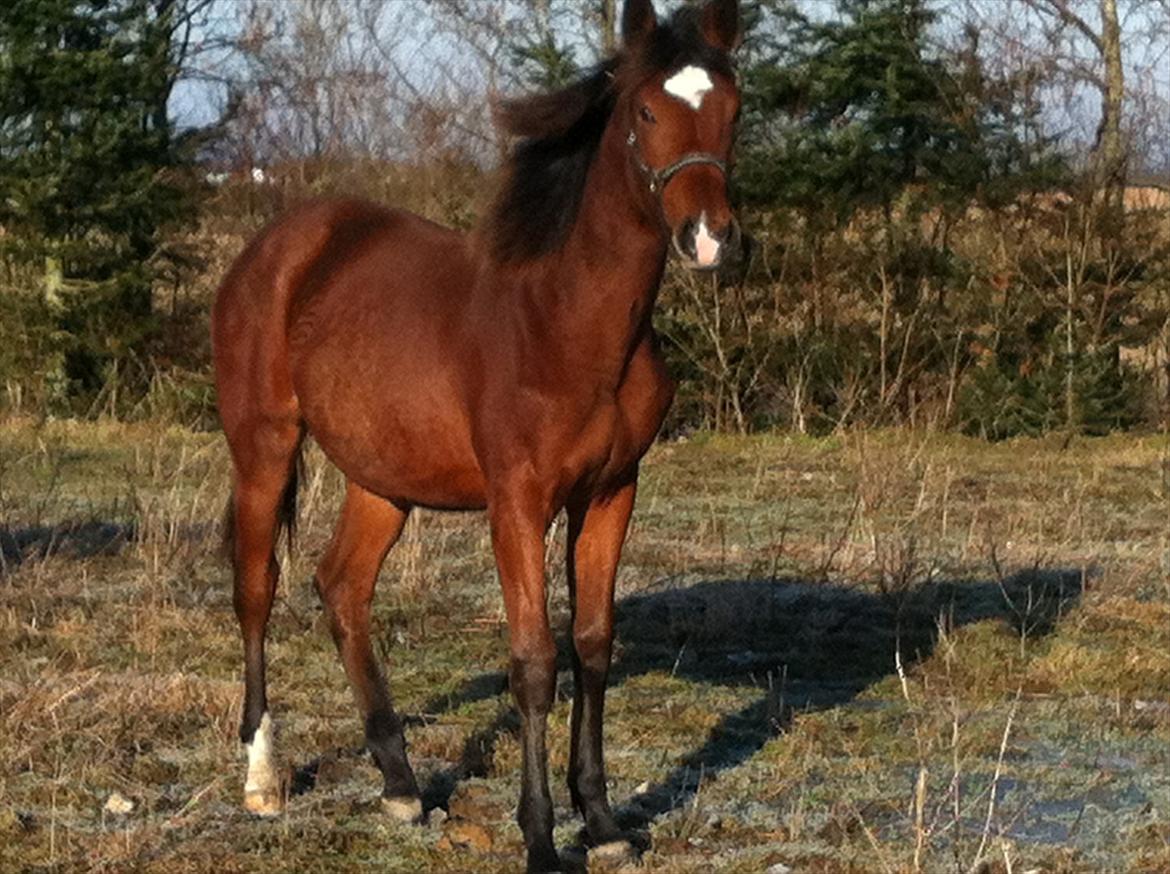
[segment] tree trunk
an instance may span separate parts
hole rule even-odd
[[[600,0],[601,6],[602,42],[603,54],[607,57],[617,52],[618,47],[617,16],[617,0]]]
[[[1120,217],[1123,206],[1127,154],[1122,129],[1125,77],[1122,55],[1121,32],[1117,0],[1097,0],[1101,26],[1095,27],[1065,0],[1023,0],[1029,7],[1069,28],[1078,32],[1089,42],[1095,55],[1100,58],[1103,69],[1100,77],[1091,69],[1089,78],[1100,90],[1102,101],[1101,116],[1094,153],[1097,185],[1101,188],[1107,215]]]
[[[155,131],[167,131],[169,127],[168,105],[176,73],[171,64],[170,52],[174,26],[174,0],[156,0],[154,5],[155,17],[149,29],[151,44],[147,50],[155,67],[153,74],[159,76],[154,104],[150,111],[150,124]]]
[[[1100,134],[1098,146],[1099,171],[1105,204],[1110,213],[1119,216],[1123,208],[1124,189],[1126,178],[1126,151],[1122,133],[1122,120],[1125,80],[1122,59],[1121,34],[1116,0],[1100,0],[1100,12],[1102,21],[1101,46],[1105,71]]]
[[[1072,434],[1078,430],[1076,400],[1076,386],[1075,379],[1076,371],[1074,322],[1076,306],[1076,284],[1073,279],[1073,273],[1070,264],[1067,273],[1066,296],[1065,331],[1065,423],[1068,433]]]
[[[551,0],[535,0],[535,15],[537,22],[537,26],[543,39],[552,41],[552,27]]]

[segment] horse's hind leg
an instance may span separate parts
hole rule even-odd
[[[245,661],[245,700],[239,735],[249,754],[245,790],[245,808],[263,817],[278,814],[284,805],[284,781],[273,748],[273,725],[267,709],[264,642],[279,572],[274,550],[280,524],[289,524],[294,502],[289,500],[290,490],[295,490],[296,460],[303,432],[298,421],[291,419],[257,419],[228,433],[235,465],[232,523],[234,582],[234,605],[243,638]]]
[[[401,534],[408,513],[350,482],[340,520],[329,547],[317,570],[316,585],[328,614],[334,638],[365,723],[366,743],[384,777],[383,806],[394,818],[414,822],[423,816],[417,781],[407,760],[402,723],[392,704],[387,685],[370,643],[370,608],[378,572],[386,554]]]

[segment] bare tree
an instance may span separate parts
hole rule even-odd
[[[1093,0],[1099,20],[1094,27],[1085,3],[1077,3],[1073,0],[1024,0],[1028,5],[1050,21],[1049,40],[1055,46],[1067,39],[1067,31],[1071,29],[1092,48],[1095,63],[1077,68],[1076,75],[1099,91],[1101,98],[1101,114],[1094,148],[1098,158],[1097,166],[1099,178],[1109,206],[1120,211],[1125,184],[1127,152],[1122,133],[1122,121],[1125,93],[1125,70],[1122,58],[1121,31],[1117,0]]]
[[[1074,108],[1081,89],[1087,89],[1099,100],[1099,112],[1091,146],[1095,178],[1109,209],[1120,212],[1131,150],[1132,125],[1146,120],[1133,110],[1135,98],[1149,104],[1151,93],[1137,94],[1130,89],[1130,78],[1144,67],[1150,70],[1165,50],[1158,50],[1158,41],[1170,35],[1164,16],[1170,12],[1170,0],[969,0],[965,13],[989,39],[984,42],[990,53],[1017,58],[1018,62],[1043,72],[1050,86],[1064,86],[1064,105]]]
[[[365,29],[393,32],[381,24],[389,5],[370,1],[304,0],[290,9],[256,1],[244,10],[236,49],[243,71],[235,85],[240,97],[239,112],[258,151],[269,159],[307,158],[321,160],[359,152],[388,158],[401,134],[400,102],[394,75],[389,74],[370,40],[358,38]]]

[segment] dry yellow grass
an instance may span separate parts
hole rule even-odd
[[[1164,555],[1170,535],[1162,440],[1130,437],[988,445],[964,439],[879,431],[826,440],[705,437],[659,446],[650,454],[620,581],[619,644],[606,728],[613,796],[626,821],[649,836],[646,870],[758,872],[777,862],[801,871],[955,871],[1076,871],[1165,871],[1170,869],[1170,590]],[[504,679],[506,637],[483,518],[422,513],[386,565],[377,602],[378,650],[386,657],[428,803],[462,810],[460,825],[403,828],[378,816],[376,772],[360,749],[361,731],[308,579],[332,524],[341,482],[315,453],[302,495],[302,543],[287,567],[271,627],[271,692],[283,749],[307,788],[274,823],[251,820],[239,808],[242,763],[235,736],[241,672],[228,573],[215,556],[228,471],[219,435],[158,426],[14,421],[0,427],[0,871],[512,871],[521,856],[513,815],[519,754]],[[549,729],[560,841],[570,849],[578,840],[565,786],[568,673]],[[550,540],[551,608],[561,628],[567,615],[558,531]]]

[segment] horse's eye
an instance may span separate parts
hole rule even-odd
[[[647,123],[652,124],[656,122],[656,119],[653,113],[648,106],[644,105],[640,107],[639,114],[642,120]]]

